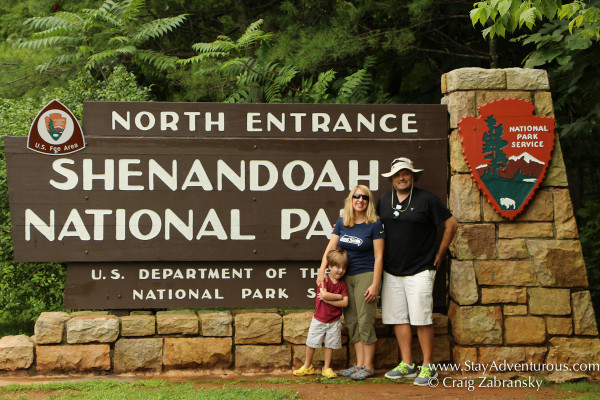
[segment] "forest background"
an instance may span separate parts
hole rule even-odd
[[[26,135],[35,116],[52,99],[59,98],[80,120],[84,100],[135,101],[337,103],[440,103],[440,75],[460,67],[504,68],[525,66],[548,70],[557,123],[595,307],[600,311],[600,187],[598,161],[600,102],[599,55],[600,0],[565,2],[558,0],[488,0],[480,2],[457,0],[251,0],[5,0],[0,3],[0,126],[2,135]],[[61,310],[66,266],[58,263],[17,263],[13,261],[5,159],[0,140],[0,335],[32,332],[32,323],[42,311]]]

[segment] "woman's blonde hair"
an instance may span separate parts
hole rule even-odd
[[[364,193],[369,196],[369,201],[367,205],[367,209],[365,215],[367,224],[373,223],[377,221],[378,217],[375,212],[374,201],[372,193],[368,187],[364,185],[356,185],[350,192],[345,201],[344,209],[343,214],[343,222],[345,226],[351,227],[355,225],[355,219],[354,210],[352,206],[353,195],[355,194],[357,190],[361,190]]]

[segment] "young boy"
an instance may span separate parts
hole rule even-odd
[[[306,344],[306,357],[304,365],[292,373],[297,376],[310,375],[315,373],[312,362],[316,347],[320,348],[324,338],[325,354],[324,365],[322,371],[323,377],[334,378],[338,375],[332,370],[331,365],[333,354],[333,350],[341,348],[341,331],[342,325],[340,319],[343,308],[348,306],[348,292],[346,284],[342,279],[346,271],[348,263],[348,256],[345,250],[338,248],[327,253],[329,273],[320,287],[317,295],[314,315],[308,332]]]

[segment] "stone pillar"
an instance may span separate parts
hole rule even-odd
[[[547,74],[544,70],[514,68],[502,69],[461,68],[442,75],[443,103],[448,105],[451,132],[449,140],[450,158],[450,174],[449,207],[461,224],[451,250],[452,256],[449,281],[449,314],[454,342],[453,356],[456,363],[467,361],[482,363],[496,362],[519,363],[595,363],[600,357],[600,341],[589,293],[587,276],[575,221],[560,144],[557,135],[551,162],[544,181],[525,210],[512,221],[503,218],[494,211],[471,177],[463,155],[458,122],[467,115],[478,117],[478,107],[491,101],[502,98],[517,98],[533,102],[537,116],[554,117],[553,107]]]

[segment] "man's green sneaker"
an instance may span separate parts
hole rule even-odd
[[[390,379],[413,378],[417,376],[417,369],[413,363],[411,367],[402,361],[399,365],[392,370],[386,373],[385,377]]]
[[[432,379],[437,378],[438,374],[434,367],[430,365],[425,365],[417,368],[420,370],[418,377],[414,380],[413,385],[422,386],[429,386]]]

